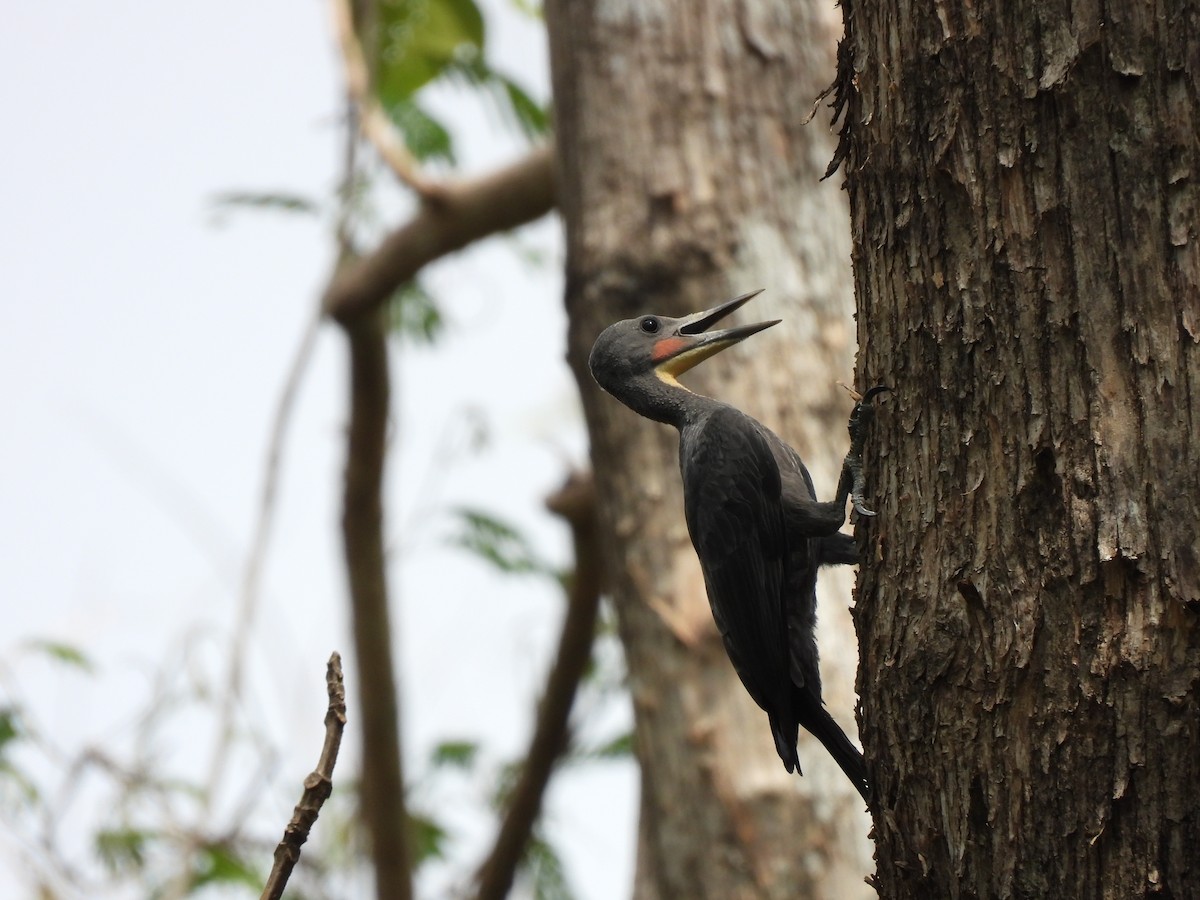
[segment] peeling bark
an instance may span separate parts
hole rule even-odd
[[[862,574],[857,615],[862,645],[863,734],[881,804],[875,815],[880,892],[883,897],[1200,897],[1200,702],[1200,574],[1195,531],[1200,512],[1200,234],[1200,93],[1200,7],[1197,3],[985,2],[969,6],[892,1],[853,5],[851,144],[847,178],[852,208],[864,383],[883,379],[897,388],[892,412],[876,423],[878,519],[869,529],[876,562]]]

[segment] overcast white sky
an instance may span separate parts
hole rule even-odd
[[[125,740],[130,716],[150,697],[152,671],[193,646],[199,671],[220,675],[218,648],[233,626],[241,571],[256,514],[269,425],[289,361],[329,270],[328,229],[314,219],[242,212],[214,225],[210,198],[228,190],[282,190],[327,199],[337,176],[340,81],[323,3],[221,1],[200,5],[70,2],[13,5],[0,32],[0,103],[7,121],[0,153],[0,417],[0,599],[5,613],[0,658],[49,733],[66,748]],[[485,739],[492,762],[519,753],[562,610],[556,590],[532,580],[501,579],[442,540],[454,524],[444,511],[462,503],[493,510],[523,526],[553,560],[567,561],[566,537],[540,504],[586,447],[565,363],[558,225],[549,220],[523,232],[519,242],[550,254],[547,265],[532,270],[502,241],[436,266],[429,281],[453,325],[444,342],[432,352],[401,348],[390,503],[407,743],[413,768],[441,738]],[[337,527],[345,388],[343,342],[327,327],[305,380],[287,443],[279,512],[253,647],[248,710],[283,751],[265,817],[281,827],[321,744],[324,661],[333,648],[350,654]],[[585,899],[625,896],[631,877],[636,777],[628,764],[574,771],[554,792],[549,828],[567,851],[573,885]],[[548,89],[542,30],[496,0],[489,21],[493,57],[544,97]],[[438,103],[458,124],[464,168],[477,171],[516,155],[521,146],[461,95],[448,93]],[[22,652],[30,638],[80,645],[98,666],[85,678]],[[211,733],[201,718],[167,753],[191,777],[202,780]],[[460,865],[474,863],[488,824],[457,807],[446,812],[463,826]],[[22,884],[17,846],[0,833],[0,884]],[[470,421],[482,421],[490,441],[471,452]],[[450,872],[426,880],[426,894],[436,896]],[[80,810],[80,820],[106,824],[98,810]],[[357,757],[351,740],[342,765]],[[467,799],[486,786],[464,786]]]

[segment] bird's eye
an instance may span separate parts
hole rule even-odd
[[[651,334],[657,333],[660,328],[660,323],[655,317],[648,317],[641,320],[640,325],[641,330],[646,333]]]

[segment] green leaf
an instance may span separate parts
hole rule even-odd
[[[254,888],[260,888],[262,884],[261,875],[242,859],[236,850],[227,844],[221,843],[214,843],[201,846],[191,884],[192,889],[212,884],[239,884]]]
[[[412,857],[414,867],[433,859],[442,859],[445,855],[445,845],[448,835],[447,831],[438,823],[429,817],[411,810],[409,815],[410,837],[412,844]]]
[[[23,736],[23,730],[20,723],[20,712],[14,707],[0,708],[0,755],[4,752],[9,743]]]
[[[22,771],[6,759],[0,759],[0,798],[5,804],[24,805],[32,805],[38,800],[41,794],[36,784]]]
[[[502,766],[495,779],[492,794],[489,800],[491,807],[497,811],[502,810],[507,807],[520,778],[524,764],[524,760],[510,761]]]
[[[469,741],[444,741],[436,746],[431,754],[431,765],[436,768],[451,767],[468,770],[474,765],[479,749],[478,743]]]
[[[574,900],[574,895],[566,879],[564,867],[556,849],[540,834],[540,829],[529,839],[522,865],[522,869],[531,882],[533,897],[537,900]]]
[[[35,639],[25,643],[27,649],[44,655],[56,661],[89,673],[94,672],[94,665],[81,649],[73,645],[62,642],[45,639]]]
[[[377,60],[376,83],[380,100],[386,110],[413,96],[423,86],[441,75],[457,54],[471,49],[482,50],[484,43],[484,22],[474,0],[385,0],[379,4],[378,44],[372,57]]]
[[[459,54],[446,71],[447,76],[455,79],[468,88],[483,88],[499,116],[508,124],[529,139],[546,133],[550,126],[550,116],[546,109],[535,102],[516,81],[494,69],[488,64],[480,52],[465,52]]]
[[[634,748],[632,731],[617,736],[598,746],[587,751],[585,755],[589,758],[606,760],[627,758],[632,756]]]
[[[101,861],[112,874],[132,873],[141,871],[145,866],[148,844],[157,837],[157,833],[128,828],[100,830],[94,837],[94,847]]]
[[[544,20],[544,13],[542,3],[537,0],[511,0],[511,6],[520,12],[539,21]]]
[[[454,164],[455,160],[452,137],[446,128],[413,100],[409,99],[395,104],[390,111],[391,118],[404,137],[406,145],[415,158],[422,162],[436,160]]]
[[[538,104],[515,82],[505,76],[495,75],[503,88],[514,120],[527,138],[532,138],[543,135],[550,130],[550,118],[546,109]]]
[[[444,322],[435,300],[418,280],[405,283],[395,291],[389,301],[390,324],[392,330],[400,336],[419,344],[432,344],[444,329]]]
[[[554,570],[539,558],[524,535],[511,525],[490,514],[477,509],[460,508],[453,511],[460,519],[461,531],[450,539],[451,543],[469,551],[503,572],[511,574],[554,574]]]
[[[265,211],[276,211],[294,214],[317,215],[320,211],[320,205],[315,201],[302,195],[278,192],[230,191],[214,195],[209,202],[213,212],[219,215],[246,209]]]
[[[22,722],[20,710],[16,707],[0,707],[0,798],[4,803],[31,804],[39,798],[40,792],[32,780],[7,757],[10,746],[29,735]]]
[[[486,62],[483,54],[479,52],[472,52],[469,48],[457,54],[447,67],[445,73],[448,80],[470,88],[482,87],[487,86],[493,75],[492,71]]]

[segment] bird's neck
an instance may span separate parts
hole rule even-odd
[[[692,392],[670,376],[649,373],[644,377],[631,381],[617,396],[625,405],[642,416],[680,429],[709,412],[719,404],[717,400]]]

